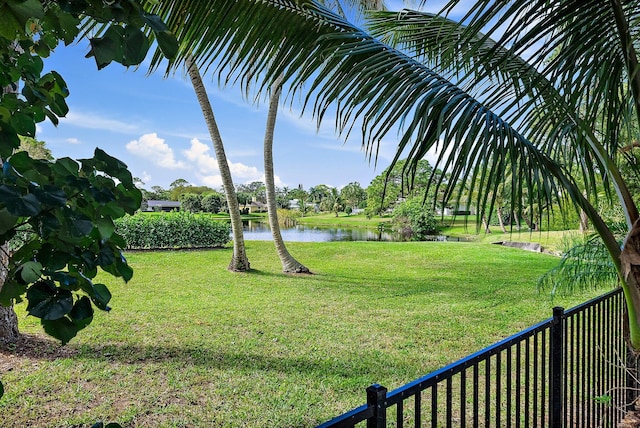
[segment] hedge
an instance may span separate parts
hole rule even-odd
[[[126,240],[128,249],[154,249],[205,248],[222,247],[230,242],[230,224],[223,221],[217,221],[205,215],[197,215],[181,212],[171,212],[158,215],[150,216],[142,214],[120,218],[115,221],[116,231]]]

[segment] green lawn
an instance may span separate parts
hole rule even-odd
[[[348,215],[342,212],[336,217],[335,213],[326,213],[306,215],[305,217],[300,217],[296,218],[296,222],[303,225],[315,226],[332,227],[367,228],[375,229],[381,224],[389,225],[392,217],[388,216],[367,218],[364,214]]]
[[[37,323],[24,315],[24,305],[18,307],[22,331],[28,334],[25,341],[0,351],[0,373],[7,393],[0,403],[0,427],[45,426],[83,426],[99,420],[117,421],[124,426],[153,427],[213,426],[290,427],[313,426],[365,402],[365,388],[375,381],[392,389],[550,316],[552,305],[572,306],[604,291],[554,300],[536,291],[535,279],[558,261],[552,256],[478,243],[387,243],[365,242],[289,243],[290,252],[316,273],[311,276],[284,276],[271,242],[247,242],[248,256],[255,271],[237,275],[226,270],[232,250],[129,253],[128,258],[136,273],[129,285],[105,277],[113,294],[111,313],[98,313],[92,325],[64,348],[44,337]]]

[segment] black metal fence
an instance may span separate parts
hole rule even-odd
[[[625,312],[624,296],[620,288],[606,294],[567,311],[554,307],[553,317],[480,351],[388,393],[383,386],[373,385],[366,389],[368,403],[318,426],[317,428],[365,426],[369,428],[392,427],[615,427],[636,395],[638,362],[628,354],[623,332]]]

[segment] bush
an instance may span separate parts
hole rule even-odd
[[[415,241],[422,241],[427,239],[427,236],[437,234],[437,223],[430,208],[426,205],[422,203],[422,197],[416,197],[407,200],[396,206],[393,212],[393,218],[392,223],[395,229],[408,238]]]
[[[124,217],[115,221],[116,231],[126,240],[128,249],[192,248],[205,248],[222,247],[229,243],[231,229],[229,223],[215,220],[205,215],[197,215],[181,212],[174,212],[157,215],[151,215],[140,214]]]
[[[222,207],[224,198],[222,194],[216,193],[210,193],[203,196],[201,202],[201,207],[204,212],[215,213],[220,212]]]
[[[202,211],[201,200],[202,202],[202,196],[198,194],[190,193],[183,193],[180,197],[181,206],[183,210],[189,212],[194,213]]]

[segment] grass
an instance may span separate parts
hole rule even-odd
[[[603,291],[551,300],[534,287],[537,277],[558,262],[553,256],[476,243],[393,243],[365,242],[289,243],[289,250],[316,273],[311,276],[287,276],[280,273],[280,264],[270,242],[247,241],[247,250],[254,271],[242,275],[226,271],[232,250],[129,253],[128,258],[136,273],[129,285],[104,277],[113,293],[112,312],[96,314],[94,323],[64,348],[46,338],[33,318],[25,317],[23,304],[17,308],[26,341],[0,351],[0,374],[7,393],[0,403],[0,426],[87,426],[98,420],[119,422],[124,426],[155,427],[217,426],[286,427],[313,426],[365,402],[365,387],[376,382],[393,389],[550,316],[552,305],[570,307]]]
[[[323,213],[319,214],[312,214],[296,218],[296,223],[303,225],[315,226],[334,227],[365,228],[369,228],[376,229],[381,223],[386,224],[390,224],[391,220],[391,216],[376,217],[368,218],[363,214],[358,214],[346,215],[345,213],[341,213],[336,217],[335,213]]]

